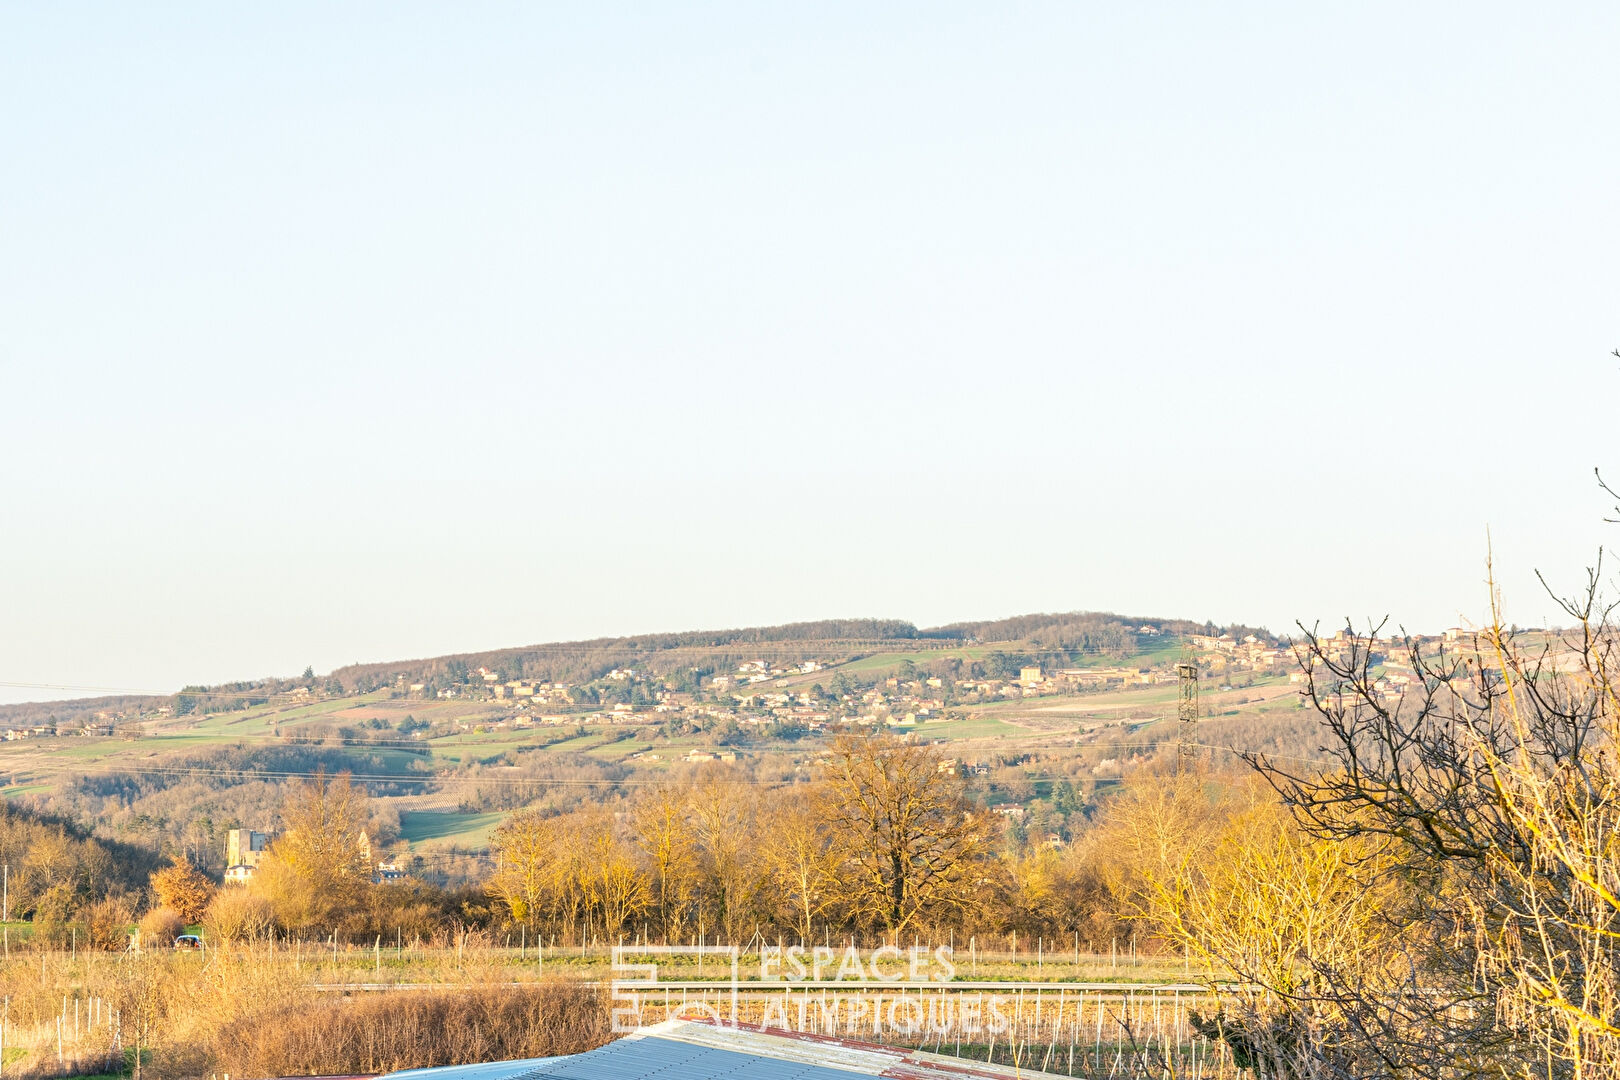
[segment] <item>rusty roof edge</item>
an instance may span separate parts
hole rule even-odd
[[[755,1056],[802,1062],[860,1074],[912,1080],[947,1080],[951,1078],[974,1077],[1001,1080],[1008,1078],[1058,1079],[1059,1074],[982,1062],[924,1051],[863,1042],[827,1035],[766,1029],[751,1025],[722,1026],[710,1020],[671,1020],[639,1030],[634,1036],[664,1038]],[[782,1053],[790,1047],[804,1048],[799,1052]]]

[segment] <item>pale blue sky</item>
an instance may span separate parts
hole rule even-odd
[[[1491,529],[1512,616],[1537,624],[1547,614],[1532,569],[1572,583],[1607,533],[1591,467],[1620,465],[1603,406],[1620,390],[1620,127],[1620,8],[1613,4],[495,5],[8,5],[0,11],[0,566],[0,682],[151,688],[562,638],[871,614],[929,623],[1038,610],[1101,609],[1270,624],[1386,613],[1426,630],[1483,612],[1486,529]],[[0,701],[57,695],[0,686]]]

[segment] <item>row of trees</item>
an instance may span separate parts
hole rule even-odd
[[[364,830],[375,819],[362,787],[323,773],[291,789],[279,813],[284,829],[247,885],[219,887],[182,856],[150,877],[150,932],[156,936],[201,921],[219,938],[251,937],[271,929],[302,936],[368,938],[377,933],[432,934],[448,925],[523,928],[531,935],[569,942],[643,934],[671,942],[699,935],[741,941],[758,932],[812,939],[830,932],[874,935],[999,933],[1070,938],[1096,949],[1130,933],[1103,867],[1114,862],[1111,817],[1073,846],[1009,845],[1009,823],[966,798],[963,781],[943,769],[935,749],[882,735],[842,737],[813,782],[767,777],[743,769],[711,766],[689,782],[640,787],[634,796],[575,803],[571,809],[524,808],[513,814],[494,837],[494,870],[476,886],[448,891],[417,882],[376,883]]]
[[[936,749],[877,734],[840,737],[827,763],[810,782],[763,781],[739,770],[712,766],[694,781],[647,786],[625,801],[584,806],[560,813],[528,808],[512,816],[494,836],[495,869],[487,884],[508,919],[561,942],[639,936],[671,942],[707,937],[741,942],[758,933],[810,940],[852,932],[877,937],[1008,934],[1076,943],[1087,950],[1105,950],[1136,932],[1109,868],[1121,866],[1118,836],[1133,830],[1108,811],[1073,844],[1009,844],[1013,825],[968,799],[963,780],[943,769]],[[1134,800],[1118,802],[1119,813],[1138,814]]]
[[[523,810],[503,825],[493,843],[497,865],[489,887],[516,921],[572,939],[593,932],[612,939],[637,927],[665,940],[685,939],[703,928],[736,940],[764,927],[811,937],[817,926],[836,924],[893,934],[960,920],[971,896],[988,881],[993,869],[990,817],[968,803],[954,777],[943,775],[933,750],[880,736],[849,737],[835,743],[829,765],[814,783],[778,788],[762,799],[762,788],[734,771],[712,770],[693,783],[653,786],[619,807],[597,806],[558,816]]]

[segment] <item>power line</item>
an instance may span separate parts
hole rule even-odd
[[[109,763],[86,768],[69,763],[47,762],[29,765],[24,771],[31,775],[41,773],[76,774],[88,777],[110,775],[208,777],[242,780],[298,780],[339,775],[325,770],[284,770],[175,764],[121,765]],[[601,788],[655,786],[670,783],[676,777],[573,778],[472,775],[456,772],[408,775],[347,772],[351,781],[366,784],[487,784],[516,787],[582,787]],[[1291,756],[1215,744],[1191,743],[1191,747],[1240,755],[1262,755],[1268,758],[1329,766],[1337,763],[1332,759]],[[731,776],[710,777],[720,783],[753,787],[792,787],[792,781]],[[1152,743],[1114,742],[1085,743],[1080,749],[1140,750],[1161,748],[1168,740]],[[1052,774],[1026,775],[1022,778],[1034,782],[1073,781],[1072,777]]]
[[[31,774],[42,772],[78,774],[86,777],[117,775],[151,776],[212,777],[245,780],[272,780],[333,778],[345,771],[354,783],[377,784],[490,784],[506,786],[606,787],[655,785],[669,782],[667,778],[549,778],[473,775],[457,773],[427,774],[392,774],[360,773],[349,771],[247,769],[187,765],[99,766],[88,768],[52,762],[28,766],[22,770]],[[732,777],[723,782],[753,786],[777,786],[780,782]]]
[[[83,692],[94,692],[108,695],[131,696],[170,696],[173,692],[140,689],[30,682],[0,681],[0,687],[27,689],[44,689]]]
[[[578,738],[609,737],[608,744],[633,741],[635,736],[628,731],[655,726],[644,721],[636,724],[588,723],[591,716],[601,713],[570,716],[567,722],[508,729],[514,733],[525,730],[537,733],[548,730],[561,732],[563,737],[547,742],[476,742],[491,735],[468,732],[443,734],[425,739],[391,739],[318,732],[282,734],[258,731],[232,732],[194,728],[176,731],[145,732],[126,741],[132,747],[160,742],[227,746],[240,743],[266,743],[287,748],[365,750],[404,750],[425,756],[436,750],[486,750],[496,753],[543,751]],[[1204,749],[1231,749],[1238,754],[1246,751],[1192,742],[1178,729],[1177,736],[1149,735],[1137,740],[1086,741],[1073,744],[1077,749],[1158,747],[1170,741]],[[1070,731],[1031,732],[1031,738],[1068,739],[1076,738]],[[801,747],[796,745],[756,746],[755,751],[784,752]],[[283,721],[289,725],[323,722],[332,718],[317,716]],[[1165,718],[1156,717],[1141,721],[1145,728]],[[486,721],[469,718],[458,721],[477,725]],[[960,721],[939,721],[939,727]],[[574,731],[577,727],[586,729],[582,736]],[[647,713],[625,714],[645,718]],[[118,739],[118,736],[101,736],[105,739]]]

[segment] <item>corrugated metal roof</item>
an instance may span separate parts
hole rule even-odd
[[[532,1071],[542,1065],[560,1062],[575,1054],[548,1058],[525,1059],[479,1064],[412,1069],[386,1074],[393,1080],[461,1080],[504,1080]]]
[[[849,1080],[850,1074],[911,1080],[1000,1080],[1007,1077],[1038,1078],[1052,1075],[906,1049],[854,1042],[825,1036],[770,1031],[744,1026],[732,1028],[701,1021],[671,1020],[633,1033],[593,1051],[570,1056],[407,1071],[391,1074],[387,1080],[706,1080],[722,1077],[757,1077],[766,1080]]]

